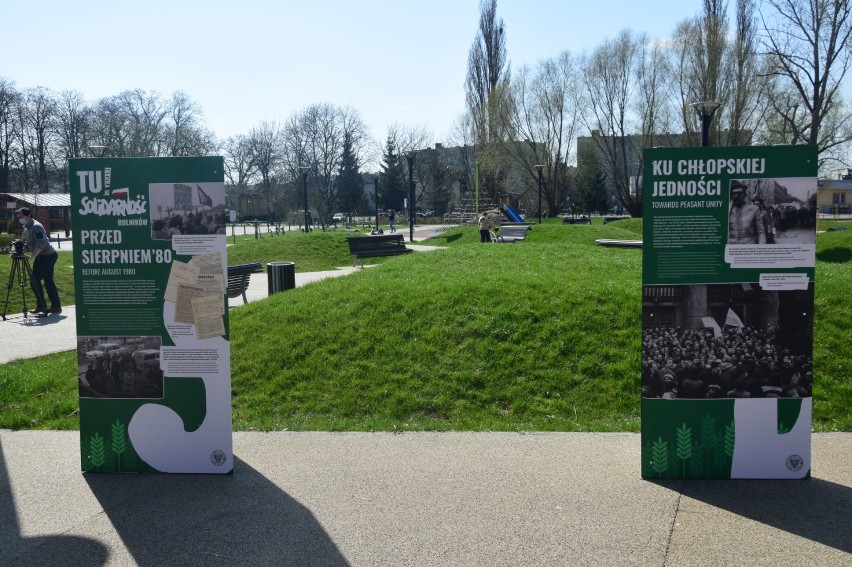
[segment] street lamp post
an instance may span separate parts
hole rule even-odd
[[[301,171],[302,175],[303,190],[304,202],[304,232],[308,233],[310,229],[308,222],[308,203],[307,182],[307,178],[309,170],[309,166],[299,166],[299,170]]]
[[[414,224],[414,220],[415,216],[414,212],[415,208],[415,189],[413,177],[413,164],[415,155],[413,151],[409,151],[406,155],[408,161],[409,179],[409,216],[410,238],[410,242],[413,242]]]
[[[542,170],[544,165],[538,164],[533,166],[538,170],[538,224],[542,224]]]
[[[702,130],[702,147],[705,147],[709,146],[709,134],[710,128],[714,114],[721,105],[721,103],[713,101],[702,101],[704,102],[693,103],[690,105],[694,108],[701,118]]]
[[[93,157],[104,157],[108,149],[108,147],[104,145],[89,145],[88,148]]]

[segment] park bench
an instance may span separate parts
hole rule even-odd
[[[365,258],[400,255],[412,252],[412,249],[406,248],[404,240],[404,234],[386,234],[369,236],[349,237],[347,239],[350,251],[353,255],[353,267],[359,260],[363,269]]]
[[[610,222],[614,222],[620,220],[624,220],[632,218],[628,215],[621,215],[619,216],[608,216],[604,217],[603,222],[603,224],[607,224]]]
[[[514,242],[524,240],[529,229],[531,228],[528,226],[501,226],[499,233],[497,237],[497,242]]]
[[[250,263],[235,265],[227,267],[227,284],[226,293],[229,298],[235,298],[241,295],[245,305],[247,302],[247,298],[245,293],[249,284],[250,274],[263,271],[260,263]]]

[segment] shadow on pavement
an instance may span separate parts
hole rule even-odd
[[[109,552],[104,545],[98,541],[82,537],[57,535],[40,537],[21,537],[19,523],[1,443],[0,444],[0,561],[4,565],[24,565],[28,566],[56,565],[57,559],[63,558],[65,562],[83,567],[98,567],[106,564]]]
[[[133,559],[141,566],[242,564],[249,565],[299,565],[348,566],[348,562],[311,512],[242,460],[235,458],[234,475],[170,475],[148,474],[140,475],[86,474],[85,478]]]
[[[55,324],[63,321],[68,318],[69,315],[63,314],[51,314],[46,316],[42,316],[31,314],[25,318],[23,313],[10,313],[6,315],[6,319],[2,321],[11,324],[41,326]]]
[[[763,524],[848,553],[852,553],[852,538],[849,531],[852,524],[852,489],[846,486],[814,478],[798,481],[764,480],[683,480],[682,495]],[[675,486],[661,482],[655,484],[677,491]]]

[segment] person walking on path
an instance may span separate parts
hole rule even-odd
[[[392,210],[389,213],[389,220],[390,232],[393,233],[395,232],[395,212],[396,211]]]
[[[25,206],[16,210],[16,215],[20,223],[24,227],[23,234],[24,239],[33,259],[31,284],[38,304],[33,312],[44,315],[62,312],[60,297],[54,281],[54,270],[58,257],[56,250],[51,245],[46,231],[43,225],[34,219],[31,210]],[[51,306],[47,306],[44,295],[45,289]]]

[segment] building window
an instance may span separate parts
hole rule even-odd
[[[671,328],[675,327],[675,308],[667,306],[654,306],[643,309],[643,324],[644,328]]]
[[[832,204],[845,204],[846,202],[846,193],[833,193],[832,198]]]

